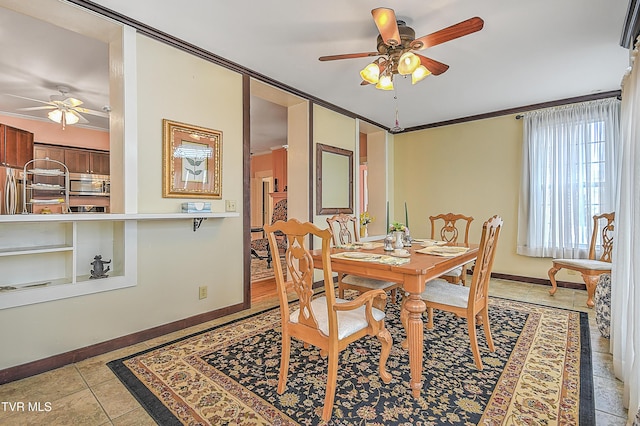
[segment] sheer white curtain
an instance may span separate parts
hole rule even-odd
[[[640,138],[640,73],[638,59],[638,43],[632,54],[632,67],[623,79],[622,90],[621,123],[621,146],[618,170],[619,189],[616,208],[616,234],[614,238],[611,301],[611,344],[615,375],[624,382],[624,402],[629,410],[628,424],[632,424],[640,406],[640,214]]]
[[[615,202],[616,174],[615,162],[619,141],[619,119],[620,101],[612,98],[534,111],[524,114],[523,166],[520,197],[517,253],[528,256],[562,258],[587,258],[594,214],[614,211]]]

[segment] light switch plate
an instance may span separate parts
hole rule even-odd
[[[225,207],[225,211],[230,212],[235,212],[236,210],[236,201],[234,200],[226,200]]]

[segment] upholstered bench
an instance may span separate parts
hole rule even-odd
[[[606,338],[610,337],[611,304],[611,274],[601,274],[597,283],[595,293],[596,324],[602,336]]]

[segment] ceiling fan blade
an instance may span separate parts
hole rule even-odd
[[[50,105],[56,106],[50,102],[36,99],[25,97],[17,95],[9,94],[5,94],[5,95],[17,98],[45,104]]]
[[[106,112],[94,110],[89,109],[80,107],[75,107],[71,108],[74,112],[93,115],[102,117],[107,118],[109,117],[109,114]]]
[[[384,8],[376,8],[371,11],[375,23],[385,44],[391,46],[395,46],[399,45],[401,41],[397,24],[395,13],[392,9]]]
[[[83,104],[83,102],[75,98],[69,97],[62,101],[65,105],[73,107],[76,107]]]
[[[377,56],[381,54],[378,52],[366,52],[362,53],[355,53],[349,54],[331,55],[318,57],[320,61],[328,61],[335,60],[348,59],[366,57]]]
[[[49,105],[47,106],[30,107],[24,108],[19,108],[16,110],[23,111],[28,111],[43,110],[56,109],[56,107],[51,105]]]
[[[483,28],[484,22],[480,17],[474,17],[453,25],[417,39],[411,42],[411,48],[415,50],[421,50],[467,35],[480,30]]]
[[[419,58],[421,62],[421,65],[425,66],[433,75],[439,75],[445,72],[449,69],[449,66],[445,64],[430,58],[420,55],[416,54]]]

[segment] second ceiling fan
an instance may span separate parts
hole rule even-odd
[[[79,122],[85,124],[90,123],[82,114],[86,114],[108,118],[110,109],[104,106],[103,111],[92,110],[82,107],[83,101],[69,96],[69,88],[62,86],[58,86],[59,95],[51,95],[49,101],[25,97],[17,95],[7,94],[10,96],[42,104],[45,105],[22,108],[18,108],[18,110],[25,111],[48,110],[47,117],[54,122],[61,123],[63,129],[68,125],[74,124]]]
[[[414,52],[422,50],[478,31],[483,28],[484,22],[480,17],[474,17],[422,37],[416,39],[414,30],[406,25],[404,21],[396,19],[395,13],[392,9],[384,8],[376,8],[371,11],[375,23],[379,31],[377,39],[377,52],[369,52],[322,56],[318,60],[327,61],[378,56],[376,60],[363,69],[360,74],[363,79],[362,85],[375,84],[377,89],[388,90],[393,90],[393,74],[411,75],[413,84],[423,79],[430,74],[439,75],[447,71],[448,65]]]

